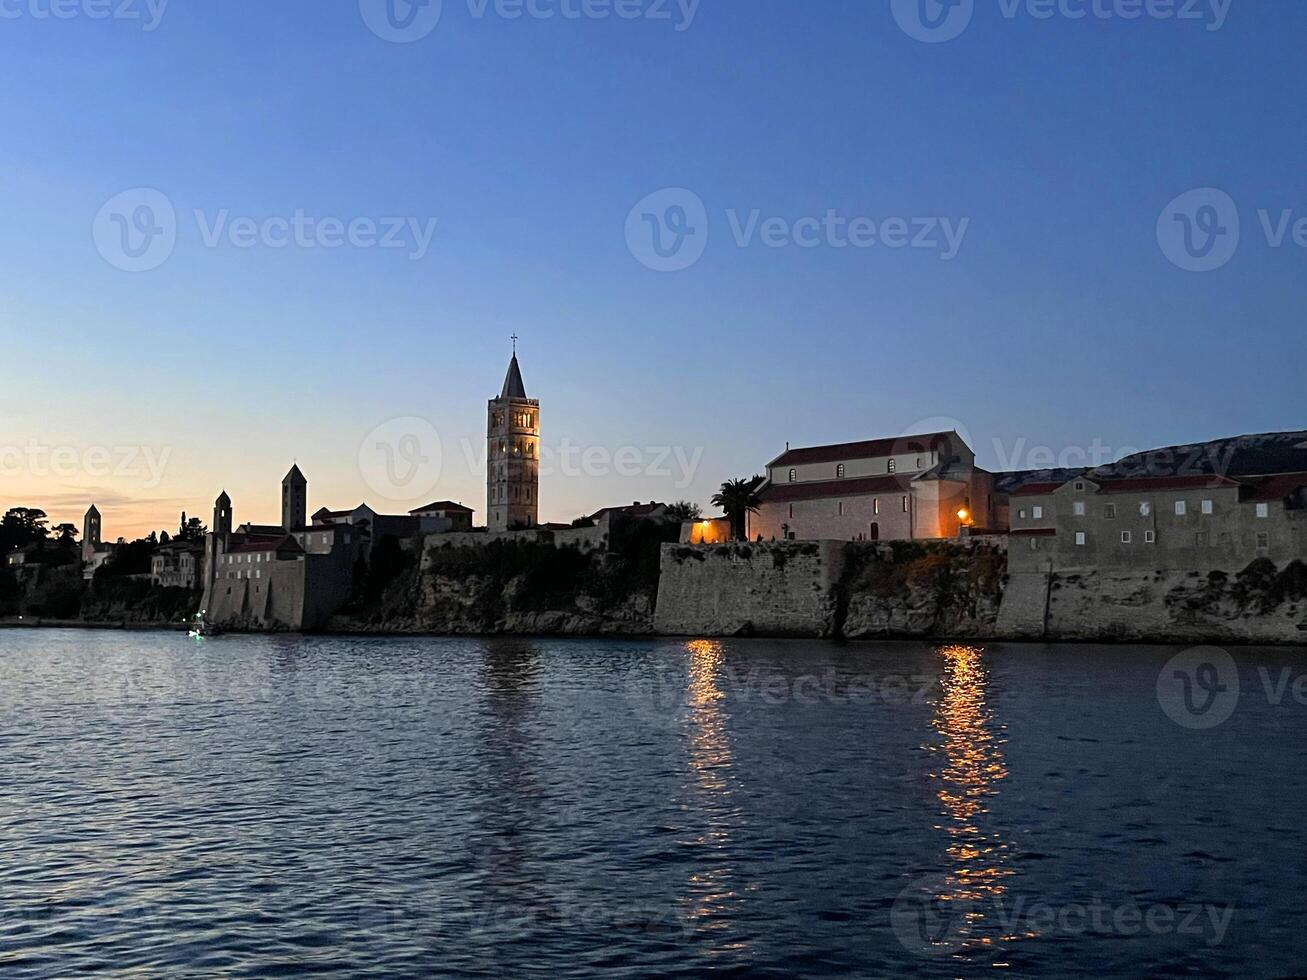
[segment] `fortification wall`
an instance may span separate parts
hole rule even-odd
[[[837,618],[837,586],[843,567],[843,541],[739,543],[699,546],[664,544],[661,555],[661,571],[654,623],[656,632],[672,635],[726,636],[753,633],[782,636],[824,637],[833,635]]]
[[[1191,643],[1216,642],[1241,643],[1307,643],[1307,583],[1290,581],[1294,573],[1286,568],[1260,575],[1249,571],[1207,573],[1167,571],[1141,572],[1105,571],[1054,572],[1049,583],[1047,640],[1104,640]]]

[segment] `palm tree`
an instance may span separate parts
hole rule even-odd
[[[697,504],[682,500],[667,506],[667,513],[669,517],[682,521],[689,521],[701,519],[702,513],[701,507]]]
[[[757,492],[763,481],[763,477],[755,476],[750,479],[733,479],[723,483],[719,492],[713,496],[711,503],[722,510],[725,516],[731,521],[732,535],[737,540],[744,540],[746,536],[746,522],[747,514],[757,512],[762,502]]]

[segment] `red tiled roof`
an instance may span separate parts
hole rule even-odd
[[[842,444],[836,444],[788,450],[771,462],[768,466],[784,466],[831,462],[932,450],[956,438],[961,441],[953,431],[915,435],[911,435]]]
[[[417,514],[428,511],[439,510],[473,513],[472,509],[451,501],[437,501],[422,507],[411,510],[408,514]]]
[[[1245,499],[1253,501],[1276,501],[1281,500],[1298,490],[1307,486],[1307,473],[1300,472],[1277,475],[1254,479],[1246,479],[1241,481],[1246,489]]]
[[[1032,483],[1019,488],[1010,494],[1012,496],[1026,496],[1039,495],[1051,493],[1065,485],[1065,483]]]
[[[758,494],[764,503],[819,499],[833,497],[883,493],[904,493],[911,481],[911,474],[900,476],[882,476],[826,481],[771,484]]]
[[[228,554],[245,553],[262,553],[286,550],[302,550],[294,538],[289,535],[284,535],[279,538],[265,538],[253,540],[247,540],[228,549]]]
[[[1094,481],[1104,493],[1118,493],[1141,492],[1152,490],[1181,489],[1208,489],[1226,487],[1239,487],[1239,482],[1222,476],[1205,474],[1158,477],[1147,477]]]
[[[1089,476],[1078,478],[1095,485],[1101,493],[1125,493],[1175,489],[1209,489],[1240,486],[1239,482],[1223,476],[1206,474],[1097,480]],[[1025,496],[1049,494],[1067,485],[1070,481],[1060,483],[1043,483],[1029,484],[1013,492],[1010,496]]]
[[[1055,536],[1057,532],[1055,528],[1026,528],[1024,529],[1013,529],[1010,533],[1014,536],[1038,536],[1042,537]]]

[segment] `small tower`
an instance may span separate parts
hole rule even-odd
[[[306,527],[307,502],[307,482],[297,465],[294,464],[282,482],[282,519],[281,526],[288,531],[300,531]]]
[[[538,525],[539,455],[539,401],[527,398],[514,346],[514,350],[500,396],[489,401],[488,412],[487,495],[487,524],[492,532],[534,527]]]
[[[101,544],[101,515],[96,507],[92,504],[84,516],[82,538],[82,556],[84,561],[89,561],[96,552]]]
[[[225,489],[215,501],[212,523],[212,533],[225,547],[229,540],[231,534],[233,518],[231,501]]]

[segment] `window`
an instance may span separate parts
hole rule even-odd
[[[1073,505],[1073,510],[1074,516],[1085,516],[1086,512],[1086,504],[1082,501],[1076,501]]]
[[[1264,550],[1269,549],[1270,544],[1269,537],[1269,532],[1258,532],[1256,536],[1257,545],[1256,545],[1259,550]]]
[[[1043,510],[1042,506],[1034,506],[1033,509],[1033,519],[1042,519],[1043,515]]]
[[[796,482],[797,478],[797,469],[791,468],[788,472],[788,482]]]
[[[918,456],[916,460],[915,468],[918,470],[922,469],[922,457]]]
[[[893,458],[889,458],[887,465],[887,471],[890,475],[896,473],[897,469],[897,461]]]
[[[1084,546],[1087,542],[1087,537],[1085,532],[1076,532],[1075,539],[1075,544],[1078,546]]]
[[[791,520],[794,516],[794,508],[793,504],[790,504],[788,510],[788,515]]]
[[[1037,537],[1030,537],[1030,547],[1032,551],[1039,549],[1039,541]]]
[[[845,464],[841,463],[837,465],[836,470],[836,477],[842,480],[845,476],[846,471]]]
[[[1085,488],[1085,484],[1078,480],[1075,484],[1075,491],[1083,491]]]
[[[1183,500],[1176,500],[1174,506],[1174,511],[1176,516],[1183,516],[1186,514],[1187,510],[1186,502]]]
[[[1264,519],[1269,517],[1269,504],[1265,503],[1258,503],[1256,506],[1256,517],[1260,519]]]
[[[1150,516],[1152,511],[1151,503],[1147,502],[1142,502],[1139,506],[1139,514],[1145,517]]]
[[[838,504],[837,512],[838,516],[842,516],[844,512],[843,507],[843,503],[841,500]]]
[[[1144,539],[1146,543],[1151,544],[1156,542],[1156,532],[1152,530],[1146,530]]]
[[[878,497],[873,500],[873,515],[880,515],[880,502]]]
[[[1018,514],[1019,518],[1024,520],[1027,516],[1027,511],[1024,509],[1019,509]]]
[[[1201,505],[1201,511],[1203,515],[1212,515],[1214,512],[1214,504],[1212,500],[1202,500]]]
[[[1107,504],[1104,508],[1104,517],[1107,519],[1115,519],[1117,515],[1117,509],[1115,504]]]
[[[901,498],[902,502],[902,509],[903,513],[909,513],[909,498],[906,494]]]
[[[1132,531],[1121,531],[1121,543],[1126,544],[1132,543]]]

